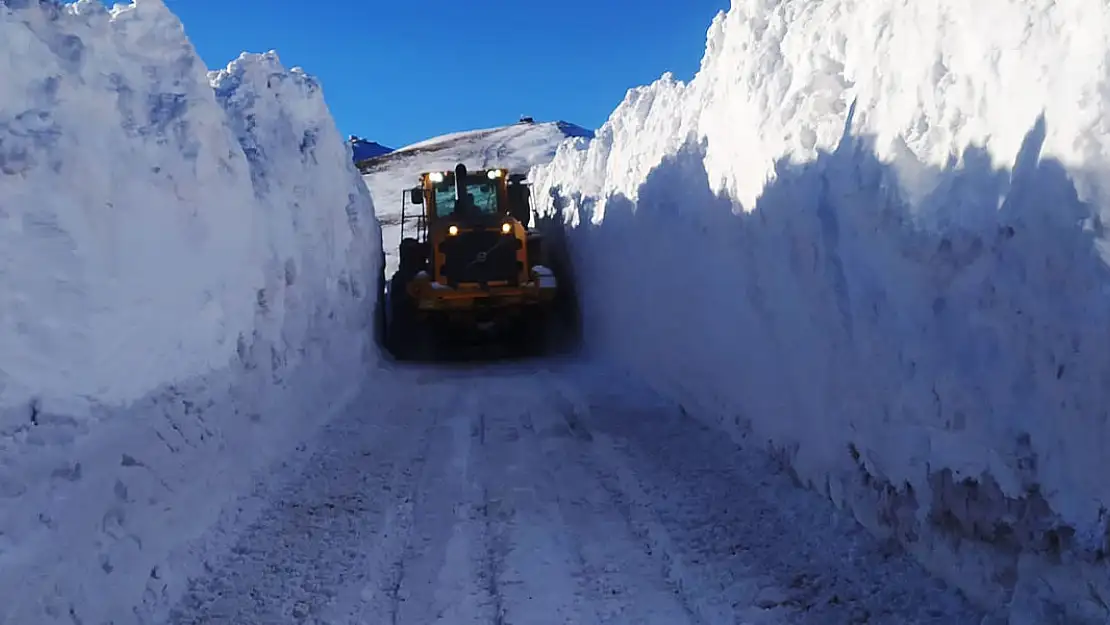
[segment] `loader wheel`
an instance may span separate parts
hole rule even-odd
[[[397,360],[434,360],[438,352],[433,328],[420,319],[415,303],[407,291],[408,275],[399,270],[393,276],[390,283],[389,312],[389,320],[386,330],[388,349]]]
[[[411,329],[416,311],[406,290],[407,280],[401,275],[401,271],[396,271],[390,280],[389,296],[387,302],[388,309],[386,325],[386,342],[388,351],[399,360],[408,359],[408,351],[407,346],[410,341],[408,337],[411,333]]]
[[[514,356],[526,358],[542,357],[548,353],[550,344],[549,337],[548,318],[540,311],[525,312],[517,321],[513,338]]]
[[[401,240],[399,248],[399,261],[400,271],[409,272],[413,274],[425,268],[428,260],[428,252],[426,243],[421,243],[415,238],[407,237]]]
[[[378,275],[375,307],[374,310],[374,338],[377,344],[388,349],[386,303],[385,257],[383,252],[381,263],[381,270]]]

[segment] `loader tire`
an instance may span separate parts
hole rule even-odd
[[[426,243],[421,243],[416,238],[407,237],[401,240],[399,248],[399,272],[402,272],[414,274],[421,270],[426,269],[429,254]]]
[[[438,354],[434,329],[420,318],[416,305],[407,291],[406,286],[412,275],[399,269],[393,276],[390,283],[389,312],[390,321],[387,326],[388,349],[397,360],[408,361],[435,360]]]
[[[377,344],[388,349],[386,303],[385,257],[384,252],[381,257],[381,264],[377,282],[376,300],[374,310],[374,339]]]
[[[515,357],[534,358],[546,356],[550,348],[549,323],[546,315],[539,311],[530,311],[521,316],[517,321],[513,341]]]

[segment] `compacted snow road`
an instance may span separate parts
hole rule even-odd
[[[739,453],[735,445],[644,389],[589,365],[541,364],[399,370],[397,386],[417,389],[408,396],[382,397],[330,425],[313,444],[317,452],[301,474],[277,487],[269,505],[221,561],[210,563],[208,577],[194,580],[167,622],[175,624],[235,624],[453,625],[806,623],[973,624],[981,619],[961,598],[901,556],[890,553],[817,495],[799,490],[759,452]]]

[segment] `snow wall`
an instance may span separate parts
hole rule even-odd
[[[670,77],[631,91],[590,143],[564,143],[552,164],[534,169],[535,196],[547,214],[563,217],[579,289],[586,345],[670,390],[739,440],[770,448],[803,483],[847,507],[874,532],[897,539],[926,565],[1014,623],[1105,623],[1110,616],[1110,484],[1104,473],[1110,440],[1110,279],[1105,251],[1110,175],[1110,7],[1100,0],[1060,3],[993,0],[908,4],[874,0],[736,2],[712,23],[701,70],[689,84]]]
[[[284,69],[275,54],[244,55],[221,71],[209,73],[185,36],[182,25],[159,0],[144,0],[108,11],[96,0],[65,4],[34,0],[0,0],[0,311],[0,623],[132,623],[167,608],[208,553],[198,539],[219,521],[222,508],[250,489],[259,471],[291,453],[317,427],[348,404],[378,363],[373,341],[374,290],[380,266],[380,231],[370,200],[325,104],[319,83],[301,71]]]

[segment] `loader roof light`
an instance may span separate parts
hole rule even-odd
[[[502,177],[503,171],[499,169],[495,170],[490,170],[487,174],[488,178],[492,180]]]
[[[459,233],[459,228],[455,225],[450,225],[448,229],[448,232],[449,236],[455,236]]]
[[[501,232],[504,234],[509,234],[512,230],[512,224],[508,222],[506,222],[502,224],[501,228]]]
[[[444,178],[443,173],[439,172],[433,172],[429,174],[429,179],[434,183],[439,183],[443,182]]]

